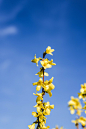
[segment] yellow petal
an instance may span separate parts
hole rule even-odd
[[[44,88],[45,91],[48,91],[49,89],[49,85],[46,85]]]
[[[50,105],[50,109],[53,109],[54,107],[54,105]]]
[[[48,109],[50,105],[50,102],[46,102],[45,105]]]
[[[32,112],[32,114],[34,117],[38,117],[37,113],[36,112]]]
[[[49,89],[51,90],[55,88],[55,87],[52,83],[50,84],[49,85]]]
[[[74,108],[73,110],[70,111],[72,115],[73,114],[75,113],[75,112]]]
[[[46,76],[48,76],[50,75],[46,72],[44,72],[45,77]]]
[[[51,65],[56,65],[56,63],[52,63]]]
[[[45,80],[44,83],[46,86],[48,84],[48,80]]]
[[[32,82],[33,86],[38,84],[36,83],[38,82],[34,82],[33,84]]]
[[[80,116],[82,111],[81,110],[77,110],[76,114]]]
[[[53,76],[49,81],[49,83],[52,83],[54,78]]]
[[[47,108],[46,110],[46,114],[49,115],[50,115],[50,109]]]
[[[38,92],[41,88],[41,86],[39,85],[37,85],[36,89]]]
[[[52,94],[50,90],[48,93],[51,98]]]
[[[40,112],[41,109],[42,108],[38,106],[37,108],[37,112]]]
[[[47,64],[45,68],[51,68],[52,66],[53,65]]]
[[[35,129],[35,123],[31,124],[33,125],[28,125],[29,129]]]

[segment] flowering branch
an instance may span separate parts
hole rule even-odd
[[[36,95],[34,92],[33,94],[37,96],[36,102],[37,104],[33,107],[36,107],[37,111],[38,112],[32,112],[32,115],[35,117],[37,117],[37,120],[35,122],[34,121],[32,125],[28,125],[29,129],[35,129],[35,124],[37,124],[38,122],[37,129],[47,129],[51,127],[48,126],[46,127],[45,125],[46,121],[46,117],[44,116],[49,115],[50,115],[51,108],[52,110],[54,107],[54,105],[50,105],[50,103],[48,102],[43,102],[43,97],[45,94],[45,92],[49,94],[50,98],[52,95],[51,90],[55,88],[56,87],[52,84],[53,78],[53,76],[49,81],[47,80],[44,81],[44,76],[49,76],[49,74],[43,71],[46,70],[44,69],[51,68],[53,64],[54,65],[55,65],[57,64],[53,63],[53,59],[52,58],[50,62],[47,58],[45,59],[44,59],[46,54],[54,55],[51,53],[55,50],[50,48],[52,47],[48,46],[46,49],[46,50],[43,54],[43,60],[41,57],[37,58],[36,57],[36,53],[33,60],[31,60],[34,64],[35,62],[38,67],[38,63],[40,59],[41,60],[40,62],[42,66],[40,69],[40,73],[39,71],[36,75],[38,75],[40,78],[38,82],[34,82],[33,84],[34,85],[32,86],[37,85],[36,90]],[[39,92],[42,87],[42,93],[37,93],[38,90]],[[43,81],[42,79],[43,76]]]

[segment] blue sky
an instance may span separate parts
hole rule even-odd
[[[47,47],[48,46],[52,46],[50,47],[55,50],[53,57],[49,55],[45,56],[50,59],[53,59],[56,64],[57,65],[45,71],[49,73],[49,77],[45,77],[45,80],[49,79],[53,76],[54,77],[53,84],[55,85],[55,89],[52,91],[52,95],[51,99],[47,94],[44,98],[44,101],[50,101],[50,104],[54,104],[55,108],[51,111],[51,115],[47,116],[47,120],[46,125],[50,125],[50,128],[54,128],[57,124],[59,127],[63,125],[65,129],[71,129],[75,128],[75,127],[71,120],[75,119],[75,115],[71,115],[68,109],[67,104],[71,96],[78,97],[78,93],[80,89],[80,85],[86,83],[86,0],[55,0],[14,0],[16,1],[8,0],[0,0],[0,129],[28,129],[28,125],[32,123],[36,119],[31,115],[32,111],[35,111],[34,107],[36,98],[33,94],[36,90],[32,83],[39,80],[38,76],[34,75],[39,71],[41,65],[38,67],[30,61],[34,58],[35,53],[40,58]]]

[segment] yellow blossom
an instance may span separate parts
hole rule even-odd
[[[69,109],[71,114],[74,114],[75,112],[74,108],[73,108],[71,105]]]
[[[35,123],[31,124],[33,125],[28,125],[29,129],[35,129]]]
[[[47,129],[51,127],[49,126],[46,127],[44,122],[43,121],[40,125],[40,129]]]
[[[82,109],[86,110],[86,104]]]
[[[48,93],[51,98],[52,95],[51,90],[52,90],[56,87],[52,84],[53,80],[54,77],[53,77],[48,81],[47,79],[42,86],[47,93]]]
[[[43,114],[42,112],[38,112],[39,120],[39,121],[42,125],[43,122],[46,123],[46,119],[47,119]]]
[[[82,98],[84,101],[84,95],[83,97],[82,93],[78,93],[78,96],[80,100]]]
[[[36,58],[36,53],[33,60],[31,60],[31,62],[36,63],[37,67],[38,65],[38,61],[43,58],[40,58],[42,57]]]
[[[78,98],[75,98],[72,96],[70,101],[68,103],[69,107],[72,106],[75,108],[73,109],[79,109],[77,108],[81,109],[82,107],[80,103]]]
[[[32,114],[34,117],[38,117],[37,113],[36,112],[32,112]]]
[[[42,66],[45,68],[43,69],[50,68],[53,66],[48,63],[49,61],[46,59],[42,60],[44,61],[40,61]]]
[[[86,98],[86,83],[83,84],[85,85],[81,84],[80,94],[79,92],[78,95],[80,99],[82,98],[84,101]]]
[[[82,126],[85,126],[86,124],[86,118],[82,117],[79,118],[79,124],[80,122]]]
[[[36,74],[34,75],[39,75],[40,78],[44,77],[43,76],[43,70],[44,69],[40,68],[40,72],[39,72]],[[46,72],[44,72],[44,76],[48,76],[50,75]]]
[[[54,55],[51,53],[55,50],[53,48],[52,50],[50,46],[49,45],[46,49],[46,53],[52,55]]]
[[[76,120],[72,120],[71,122],[76,124],[74,125],[77,126],[79,122],[77,118]]]
[[[85,85],[81,84],[81,87],[80,91],[81,93],[86,92],[86,83],[83,84]]]
[[[51,108],[52,110],[54,107],[54,105],[50,105],[49,101],[48,103],[47,101],[45,104],[44,102],[44,112],[43,110],[44,115],[50,115]]]
[[[34,85],[32,86],[37,85],[36,90],[39,91],[40,90],[43,83],[43,81],[41,77],[38,82],[34,82],[33,84]]]
[[[38,101],[36,105],[34,107],[38,108],[37,109],[37,112],[41,112],[41,109],[43,109],[43,105],[42,101]]]
[[[38,96],[36,100],[36,102],[41,101],[39,100],[43,100],[42,95],[44,93],[35,93],[37,94],[33,93],[34,95]]]
[[[76,113],[79,117],[80,116],[82,111],[83,110],[79,110],[79,108]]]
[[[51,65],[56,65],[56,63],[53,63],[53,59],[50,59],[52,60],[47,62]]]

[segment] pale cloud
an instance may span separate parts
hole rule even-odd
[[[3,29],[0,30],[0,36],[5,36],[10,35],[17,34],[18,30],[17,27],[13,26],[8,26],[10,27],[7,27]]]

